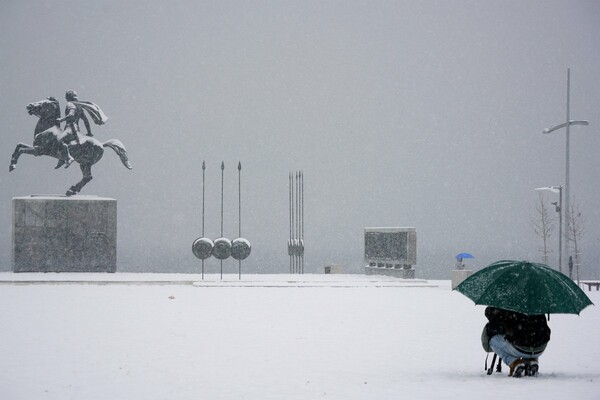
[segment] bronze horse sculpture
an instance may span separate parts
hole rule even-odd
[[[59,101],[52,97],[43,100],[28,104],[26,108],[29,114],[39,118],[35,128],[33,145],[18,143],[12,155],[9,171],[14,170],[21,154],[31,154],[37,157],[44,155],[62,160],[65,156],[61,140],[66,133],[60,126],[58,120],[61,116]],[[126,168],[133,169],[128,159],[127,152],[124,146],[119,140],[111,139],[103,143],[92,137],[79,135],[77,141],[73,140],[68,144],[70,153],[74,160],[79,163],[83,178],[66,192],[67,197],[77,194],[88,182],[92,180],[91,167],[103,157],[105,147],[109,147],[115,151]]]

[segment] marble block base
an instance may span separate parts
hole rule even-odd
[[[473,272],[472,270],[453,270],[452,273],[451,284],[451,288],[454,289],[463,281],[474,273]]]
[[[116,272],[117,200],[93,196],[77,196],[67,197],[57,196],[37,195],[13,198],[12,265],[13,272]]]

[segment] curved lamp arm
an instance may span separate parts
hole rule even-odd
[[[560,124],[551,128],[547,128],[543,130],[543,133],[546,134],[550,133],[556,130],[563,128],[567,126],[567,122]],[[571,120],[570,122],[569,120],[569,125],[589,125],[589,122],[585,120]]]

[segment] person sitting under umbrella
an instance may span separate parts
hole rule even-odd
[[[510,369],[509,376],[517,377],[526,376],[537,376],[539,367],[538,359],[543,353],[550,339],[551,330],[548,326],[544,315],[527,315],[490,306],[485,309],[485,315],[489,321],[484,328],[482,336],[482,344],[485,350],[495,352]]]
[[[457,270],[463,270],[465,267],[464,259],[473,259],[474,257],[472,254],[463,252],[464,253],[460,253],[455,256],[456,261],[455,268]]]
[[[465,268],[465,264],[462,257],[457,257],[457,260],[455,264],[455,270],[462,270]]]

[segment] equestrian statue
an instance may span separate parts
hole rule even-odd
[[[103,157],[104,147],[108,147],[115,151],[126,168],[132,169],[125,147],[119,140],[111,139],[103,143],[93,137],[88,119],[85,115],[86,111],[97,126],[104,124],[108,118],[96,104],[78,100],[77,94],[70,89],[66,94],[67,105],[65,111],[65,117],[61,118],[61,113],[58,100],[54,97],[28,104],[26,108],[29,114],[39,118],[35,128],[33,145],[18,143],[12,155],[9,171],[14,170],[21,154],[31,154],[35,156],[44,155],[59,159],[55,169],[64,165],[67,169],[73,161],[79,163],[83,178],[66,192],[66,196],[76,195],[92,178],[91,167]],[[79,120],[83,120],[87,130],[87,136],[80,135],[79,126]],[[65,128],[61,128],[61,122],[65,122]]]

